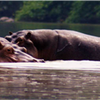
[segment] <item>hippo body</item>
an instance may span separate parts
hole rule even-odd
[[[33,56],[33,57],[40,58],[47,60],[80,60],[100,60],[100,38],[95,36],[87,35],[86,34],[75,31],[69,30],[53,30],[45,29],[42,29],[38,30],[24,30],[16,32],[12,34],[13,33],[9,33],[12,35],[4,37],[13,43],[19,44],[18,45],[26,48],[29,54]]]
[[[5,38],[0,37],[0,62],[39,62],[39,60],[31,56],[26,53],[22,52],[25,51],[23,47],[18,47],[18,45],[14,44],[13,44],[5,39]]]

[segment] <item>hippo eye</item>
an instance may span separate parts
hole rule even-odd
[[[15,53],[14,52],[13,48],[7,48],[6,52],[7,50],[7,53],[11,54]]]
[[[9,52],[12,50],[8,49],[6,50]]]
[[[19,38],[14,42],[18,44],[23,42],[23,39],[21,38]]]
[[[18,42],[23,42],[23,39],[22,38],[18,38]]]

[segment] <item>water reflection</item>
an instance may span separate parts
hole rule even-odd
[[[74,30],[88,34],[93,35],[100,36],[99,29],[100,31],[100,25],[96,25],[86,24],[69,24],[55,23],[41,23],[27,22],[16,22],[12,23],[0,23],[0,36],[3,36],[8,35],[9,30],[10,31],[14,32],[25,29],[33,29],[31,30],[36,29],[61,29]]]
[[[91,73],[87,71],[62,70],[63,71],[57,70],[24,70],[1,68],[0,71],[0,99],[16,99],[14,98],[21,99],[84,99],[82,100],[91,99],[95,99],[100,98],[100,94],[99,96],[100,91],[99,86],[100,88],[100,73]]]

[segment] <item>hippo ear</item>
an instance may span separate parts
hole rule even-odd
[[[1,41],[0,44],[0,50],[4,47]]]
[[[26,39],[30,39],[31,35],[31,32],[28,32],[25,37]]]
[[[14,33],[10,32],[9,31],[9,35],[12,35]]]

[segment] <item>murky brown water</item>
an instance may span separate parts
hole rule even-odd
[[[17,100],[24,99],[58,99],[67,99],[72,100],[70,99],[85,100],[89,99],[96,100],[100,100],[100,70],[95,70],[97,71],[91,70],[72,70],[64,69],[63,71],[63,66],[61,66],[62,68],[62,70],[55,69],[38,69],[26,68],[26,69],[21,67],[21,70],[19,65],[18,67],[20,68],[3,67],[0,68],[0,100],[3,99],[13,99]],[[77,63],[79,62],[73,62],[73,64],[77,66]],[[100,63],[98,62],[97,62],[99,66]],[[94,63],[92,62],[87,62],[90,63]],[[65,62],[60,62],[63,63]],[[68,61],[67,63],[69,63]],[[71,61],[70,63],[72,63]],[[93,67],[92,65],[91,67]],[[38,63],[37,64],[38,66]],[[34,67],[34,64],[33,65]],[[52,64],[51,65],[52,67]]]

